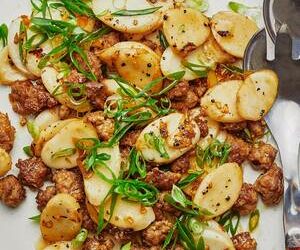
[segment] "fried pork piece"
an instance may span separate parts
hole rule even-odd
[[[6,205],[14,208],[18,206],[25,198],[26,196],[26,192],[24,188],[21,184],[17,177],[16,177],[12,175],[7,175],[7,176],[1,179],[0,180],[0,200]]]
[[[64,105],[61,105],[58,110],[58,115],[61,120],[65,120],[67,119],[74,118],[78,117],[76,111]]]
[[[227,69],[221,65],[217,65],[217,66],[215,71],[218,82],[222,82],[230,80],[243,80],[244,78],[243,74],[238,74],[231,71]]]
[[[184,99],[186,97],[189,90],[189,85],[188,81],[180,81],[178,84],[167,93],[168,98],[173,101],[180,101]]]
[[[131,229],[124,229],[120,228],[110,225],[109,225],[107,230],[106,230],[108,234],[114,238],[116,242],[119,242],[123,244],[128,242],[132,240],[134,236],[135,232]]]
[[[233,243],[236,250],[256,250],[257,245],[256,240],[252,238],[249,232],[243,232],[238,234],[233,237],[232,238]]]
[[[91,218],[85,204],[83,203],[81,206],[80,210],[82,215],[82,228],[88,229],[87,230],[91,233],[95,233],[97,229],[97,225],[96,224]]]
[[[79,203],[80,203],[84,202],[85,198],[85,196],[82,177],[79,171],[75,170],[67,170],[61,169],[63,170],[56,170],[53,174],[53,181],[55,184],[55,186],[57,193],[67,193],[74,197]]]
[[[141,246],[141,245],[137,243],[133,243],[131,246],[131,249],[129,250],[160,250],[162,249],[161,246],[153,246],[149,247]]]
[[[235,162],[239,164],[242,164],[247,158],[250,152],[251,148],[251,146],[247,143],[241,139],[231,135],[228,135],[226,141],[231,147],[230,153],[228,158],[228,162]]]
[[[231,133],[236,133],[242,131],[247,128],[247,122],[245,121],[241,122],[235,123],[223,123],[222,125],[222,129],[227,131]]]
[[[185,111],[189,109],[191,109],[195,107],[199,104],[199,99],[197,95],[195,94],[187,81],[180,81],[176,86],[167,93],[168,98],[172,101],[172,108],[173,108],[180,111]]]
[[[132,130],[126,133],[124,137],[120,140],[120,146],[123,147],[130,147],[130,148],[134,146],[139,136],[142,131],[143,130],[134,129],[136,130]]]
[[[190,82],[190,84],[191,89],[192,89],[196,95],[200,98],[205,94],[208,89],[208,87],[207,80],[205,79],[197,79]]]
[[[163,192],[165,193],[160,193],[159,196],[158,202],[153,206],[153,210],[155,214],[155,217],[156,221],[160,221],[165,219],[168,217],[172,216],[179,217],[181,213],[181,212],[168,203],[164,200],[165,195],[167,195],[167,192]]]
[[[120,33],[116,32],[117,31],[113,31],[99,38],[92,43],[92,48],[96,49],[98,51],[109,48],[118,43],[119,41],[120,43]]]
[[[182,174],[187,173],[191,166],[190,161],[191,157],[195,156],[195,151],[196,150],[192,149],[180,157],[176,159],[176,160],[172,162],[170,167],[171,167],[172,172],[178,173]]]
[[[255,190],[260,194],[264,203],[269,206],[278,204],[281,200],[283,195],[284,190],[283,177],[283,173],[281,168],[279,168],[276,164],[272,164],[274,165],[264,174],[260,176],[259,176],[254,185],[255,186]]]
[[[162,171],[158,168],[156,167],[147,173],[147,175],[145,181],[148,183],[152,184],[156,187],[161,190],[171,190],[173,185],[174,184],[175,184],[180,180],[181,176],[181,174],[172,172],[170,171]]]
[[[263,120],[259,120],[261,121],[248,121],[247,124],[249,131],[253,138],[258,138],[262,137],[265,133],[266,127],[266,122]]]
[[[258,195],[253,185],[252,184],[244,183],[240,192],[239,196],[237,200],[234,204],[232,208],[235,211],[239,212],[239,214],[243,216],[246,215],[250,214],[251,212],[255,211],[257,205],[258,199]]]
[[[95,82],[89,82],[87,83],[86,84],[86,88],[87,98],[94,108],[98,110],[104,110],[105,101],[109,95],[109,94],[106,88],[103,84]]]
[[[150,40],[147,40],[147,38],[145,39],[141,39],[143,40],[139,41],[151,49],[156,53],[159,55],[162,55],[164,51],[164,49],[161,45]]]
[[[15,136],[15,129],[11,124],[11,123],[7,114],[4,114],[0,112],[0,148],[4,149],[8,154],[11,150],[12,150],[14,142]]]
[[[87,72],[92,72],[96,77],[99,80],[103,79],[101,67],[101,62],[99,58],[93,52],[88,51],[86,54],[88,62],[90,65],[88,66],[84,61],[82,57],[77,54],[75,54],[75,60],[76,58],[79,64],[81,68]]]
[[[56,195],[56,188],[53,186],[49,186],[44,190],[39,190],[35,199],[36,199],[37,207],[39,211],[42,211],[46,206],[50,199]]]
[[[58,103],[44,87],[41,83],[37,82],[34,84],[30,81],[17,81],[11,85],[11,92],[9,95],[9,99],[12,105],[13,110],[17,113],[24,116],[33,114],[37,114],[46,109],[55,107]]]
[[[197,48],[197,46],[192,43],[189,42],[189,43],[185,45],[181,51],[180,51],[183,57],[187,57],[186,56]]]
[[[260,142],[259,144],[255,144],[252,148],[249,155],[248,159],[258,168],[261,170],[267,171],[267,170],[271,168],[274,161],[276,157],[277,151],[272,145],[264,143],[265,142]]]
[[[84,83],[88,80],[87,79],[83,74],[78,72],[76,69],[72,69],[68,76],[64,79],[65,82],[74,83]]]
[[[100,111],[98,111],[96,112],[90,113],[85,116],[85,119],[93,125],[96,129],[97,133],[99,137],[102,141],[107,141],[113,136],[114,132],[114,120],[110,118],[106,118],[104,112]]]
[[[149,227],[144,230],[142,234],[144,243],[149,246],[157,246],[163,243],[166,238],[167,235],[173,226],[173,224],[167,220],[163,220],[161,221],[156,221],[152,223]]]
[[[203,139],[204,138],[208,135],[209,131],[209,128],[207,123],[208,123],[206,119],[203,116],[199,115],[194,118],[194,119],[196,122],[200,130],[200,135]]]
[[[84,250],[112,250],[115,245],[112,239],[105,236],[95,236],[93,237],[89,237],[84,243],[81,249]]]
[[[42,187],[50,172],[50,170],[43,162],[40,158],[33,157],[25,160],[21,160],[19,159],[16,165],[17,168],[19,168],[19,174],[18,176],[20,180],[24,185],[35,188],[39,188]]]

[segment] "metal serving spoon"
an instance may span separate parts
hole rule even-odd
[[[267,43],[270,44],[269,35],[264,29],[254,36],[250,42],[246,50],[244,60],[244,70],[256,70],[264,68],[272,69],[277,72],[280,80],[280,84],[278,98],[272,109],[265,118],[268,125],[278,145],[285,178],[284,211],[284,224],[286,249],[300,249],[300,172],[299,168],[300,156],[300,61],[294,60],[298,58],[292,57],[294,44],[287,25],[283,22],[280,29],[275,38],[275,43],[271,49],[275,48],[275,53],[269,49],[269,55],[268,59],[274,55],[275,61],[267,61]]]

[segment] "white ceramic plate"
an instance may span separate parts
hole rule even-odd
[[[0,203],[0,250],[33,250],[40,237],[39,226],[27,219],[40,213],[36,208],[36,204],[34,199],[36,194],[27,189],[27,199],[16,209],[11,209],[7,208]],[[282,205],[272,208],[267,208],[260,202],[258,206],[261,214],[260,224],[253,235],[256,239],[258,243],[258,250],[277,250],[284,249],[284,238],[282,220]],[[8,100],[9,88],[0,86],[0,112],[8,113],[13,125],[17,129],[15,144],[12,153],[14,164],[20,158],[24,159],[26,157],[22,149],[26,145],[31,144],[31,139],[26,129],[19,126],[19,118],[12,110]],[[30,14],[30,7],[29,0],[1,0],[0,15],[0,24],[4,22],[8,24],[13,19],[21,14]],[[207,15],[211,15],[220,10],[227,10],[228,0],[208,0],[210,5]],[[246,181],[253,183],[259,173],[253,171],[250,166],[244,166]],[[262,6],[262,0],[248,0],[243,2],[253,6]],[[242,228],[247,229],[247,219],[242,221]],[[16,168],[11,173],[17,174]]]

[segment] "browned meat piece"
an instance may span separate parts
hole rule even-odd
[[[194,118],[194,119],[196,122],[200,130],[201,137],[204,138],[208,135],[209,131],[208,125],[207,122],[207,118],[206,120],[203,116],[199,115]]]
[[[109,95],[106,88],[100,83],[93,82],[90,82],[86,83],[86,88],[87,98],[94,107],[98,110],[104,110],[105,101]]]
[[[40,158],[33,157],[25,160],[21,160],[19,159],[16,165],[17,168],[19,168],[19,174],[18,176],[20,180],[24,185],[35,188],[39,188],[43,186],[44,182],[47,178],[50,172],[49,168],[46,166]]]
[[[244,183],[240,192],[239,196],[237,200],[234,204],[232,209],[235,211],[239,212],[239,214],[243,216],[246,215],[250,214],[251,212],[255,211],[257,204],[258,200],[258,196],[253,185],[252,184]]]
[[[265,133],[266,128],[266,124],[264,120],[259,120],[261,121],[248,121],[248,128],[253,138],[258,138],[262,137]]]
[[[256,181],[254,185],[255,186],[255,190],[261,195],[263,202],[267,205],[274,205],[278,204],[281,200],[283,195],[284,190],[283,179],[283,174],[282,169],[277,166],[274,163],[272,167],[264,174],[259,177]]]
[[[158,0],[149,0],[147,1],[154,4],[158,2]]]
[[[61,105],[59,108],[58,114],[60,119],[63,120],[72,118],[76,118],[77,116],[77,112],[75,110],[71,109],[64,105]]]
[[[149,172],[147,174],[145,181],[148,183],[152,184],[156,187],[161,190],[171,190],[174,183],[175,185],[180,179],[181,178],[181,174],[169,171],[165,172],[158,169],[160,168],[155,167]]]
[[[181,81],[172,89],[167,93],[168,98],[172,101],[172,108],[173,108],[180,111],[186,111],[186,110],[194,108],[199,103],[199,99],[197,95],[193,92],[193,88],[188,85],[190,84],[186,81]]]
[[[39,211],[42,211],[45,207],[50,199],[56,195],[56,188],[53,186],[49,186],[44,190],[39,190],[39,191],[35,199],[38,206],[37,206]]]
[[[84,75],[80,73],[75,69],[73,69],[70,73],[64,80],[65,82],[72,83],[84,83],[88,80],[87,79]]]
[[[15,129],[11,124],[8,115],[0,112],[0,148],[4,149],[8,154],[11,150],[12,150],[14,142],[15,136]]]
[[[160,221],[156,221],[151,224],[148,228],[143,231],[143,240],[147,245],[152,246],[157,246],[161,244],[165,239],[167,235],[171,229],[173,225],[172,223],[167,220],[164,220]]]
[[[186,81],[180,81],[176,86],[167,93],[168,98],[172,101],[180,101],[185,99],[189,90],[189,83]]]
[[[271,168],[274,161],[276,157],[277,151],[272,145],[264,143],[265,142],[260,142],[259,144],[255,144],[252,148],[249,155],[248,159],[256,166],[260,169],[267,171],[267,170]]]
[[[149,40],[142,40],[141,42],[148,47],[154,51],[156,50],[158,46],[153,42]]]
[[[176,250],[185,250],[185,248],[179,244],[176,244],[175,248],[173,249]]]
[[[141,130],[135,129],[137,130],[132,130],[127,133],[126,134],[120,141],[120,146],[125,147],[133,147],[135,144],[141,132]]]
[[[113,226],[111,226],[107,229],[107,233],[113,237],[116,241],[122,243],[126,243],[132,240],[134,232],[133,230],[129,229],[124,229]]]
[[[192,89],[196,95],[200,98],[205,94],[208,88],[207,81],[206,79],[196,79],[198,80],[191,81],[190,84]]]
[[[0,200],[6,205],[10,207],[16,207],[25,199],[26,195],[25,189],[24,188],[21,184],[17,177],[16,177],[12,175],[7,175],[7,176],[1,179],[0,180]]]
[[[90,113],[85,116],[86,120],[91,123],[95,127],[99,137],[102,141],[107,141],[113,136],[115,128],[114,127],[114,120],[109,118],[106,118],[104,113],[102,111],[98,111],[96,112]]]
[[[155,217],[156,221],[160,221],[165,219],[168,217],[172,216],[179,217],[181,213],[181,212],[165,201],[164,198],[167,193],[160,193],[159,196],[158,202],[153,206],[153,210],[155,214]]]
[[[181,51],[181,55],[184,57],[188,55],[190,52],[194,51],[197,47],[196,45],[190,42],[189,43],[185,45]]]
[[[242,164],[247,158],[250,152],[251,148],[249,144],[244,141],[243,140],[231,135],[228,135],[226,141],[231,147],[230,153],[228,158],[228,162],[235,162],[239,164]]]
[[[94,53],[90,52],[86,52],[87,58],[90,65],[90,69],[88,66],[84,61],[82,57],[77,54],[75,54],[75,58],[76,58],[79,64],[82,68],[84,70],[87,72],[91,72],[95,75],[98,80],[100,80],[104,77],[102,75],[101,64],[100,60]]]
[[[180,101],[172,101],[172,108],[177,110],[181,112],[184,112],[188,110],[196,107],[199,103],[199,99],[197,95],[191,90],[189,90],[184,100]]]
[[[96,224],[91,218],[85,204],[82,204],[80,209],[82,216],[82,228],[88,229],[87,230],[91,233],[95,233],[97,229],[97,225]]]
[[[242,131],[247,128],[247,122],[240,122],[236,123],[223,123],[222,125],[222,129],[226,130],[231,133],[234,133]]]
[[[257,245],[256,240],[252,238],[249,232],[243,232],[238,234],[233,237],[232,238],[233,243],[236,250],[256,250]]]
[[[190,161],[191,157],[195,156],[195,150],[191,150],[189,151],[180,157],[175,160],[175,161],[171,163],[171,168],[172,172],[178,173],[182,174],[187,173],[191,166]]]
[[[55,184],[56,189],[57,193],[67,193],[73,196],[79,203],[84,202],[85,198],[85,194],[84,191],[82,178],[81,174],[77,171],[73,170],[56,170],[53,175],[53,181]]]
[[[141,246],[141,245],[137,243],[133,243],[131,246],[131,249],[129,250],[161,250],[161,247],[159,246],[150,246],[152,247]]]
[[[9,99],[12,105],[13,110],[17,113],[24,116],[38,113],[48,108],[52,108],[58,104],[58,103],[47,91],[42,84],[37,84],[33,85],[30,81],[17,81],[11,85],[11,92],[9,95]]]
[[[229,80],[242,80],[244,79],[244,75],[242,74],[237,74],[232,72],[221,65],[217,65],[217,67],[215,71],[218,82],[223,82]]]
[[[58,115],[59,113],[59,118],[62,120],[67,119],[69,116],[71,112],[71,109],[68,107],[64,105],[62,105],[59,107],[59,111]]]
[[[95,236],[93,237],[91,237],[86,240],[82,247],[82,250],[112,250],[115,244],[114,244],[113,240],[107,237]]]
[[[120,42],[120,33],[113,31],[99,38],[93,42],[92,47],[98,50],[101,50],[106,49],[111,47],[119,42]]]
[[[156,43],[150,40],[144,39],[140,41],[142,42],[140,43],[142,43],[151,49],[156,53],[159,55],[162,55],[163,51],[164,53],[164,48],[158,43]]]

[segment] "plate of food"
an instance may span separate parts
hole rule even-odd
[[[284,239],[282,215],[283,176],[276,145],[264,120],[276,99],[279,81],[276,73],[270,70],[244,71],[241,67],[246,47],[253,36],[262,26],[260,1],[243,2],[187,0],[51,0],[12,1],[4,0],[0,12],[0,212],[1,248],[8,250],[65,250],[129,250],[163,249],[190,250],[267,250],[284,249]]]

